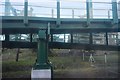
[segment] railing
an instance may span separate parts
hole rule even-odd
[[[88,33],[74,33],[72,37],[71,34],[53,34],[52,37],[51,35],[52,39],[50,38],[49,40],[50,42],[54,42],[69,43],[79,43],[86,44],[90,44],[91,39],[90,38],[90,34]],[[93,44],[98,45],[108,45],[106,44],[111,45],[116,45],[120,46],[120,33],[116,32],[112,33],[108,33],[107,36],[106,35],[105,33],[92,33],[92,44],[95,45]],[[36,34],[31,34],[33,35],[27,34],[10,34],[9,37],[9,41],[25,42],[32,42],[30,41],[34,42],[37,42],[38,35]],[[0,35],[0,41],[5,41],[5,35]],[[106,37],[109,39],[107,41]]]
[[[80,2],[80,3],[73,1],[67,1],[69,2],[65,1],[67,2],[64,1],[59,2],[61,3],[60,8],[60,18],[87,18],[86,3],[87,2]],[[46,2],[42,3],[44,2],[39,3],[43,5],[40,5],[36,3],[29,3],[28,6],[28,16],[41,17],[48,17],[57,18],[57,4],[56,4],[57,2],[55,1],[51,1],[53,2]],[[110,19],[114,18],[112,16],[112,3],[110,2],[92,2],[92,6],[93,6],[90,10],[90,18],[103,18]],[[22,3],[17,3],[11,2],[10,11],[9,13],[5,12],[5,4],[4,2],[0,4],[1,7],[2,5],[2,8],[0,14],[2,16],[24,16],[24,4]],[[118,18],[120,18],[120,10],[118,10]],[[71,8],[71,4],[69,7],[69,5],[67,5],[72,3],[73,4]],[[4,14],[9,14],[7,15]],[[48,5],[45,5],[46,4]]]

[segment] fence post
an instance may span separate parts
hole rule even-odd
[[[107,31],[105,35],[106,39],[106,45],[108,45],[108,35]]]
[[[52,9],[52,18],[54,18],[54,9]]]
[[[108,19],[110,19],[110,10],[108,10]]]

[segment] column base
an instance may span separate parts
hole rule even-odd
[[[31,80],[51,80],[51,69],[34,69],[36,70],[32,69],[31,74]]]

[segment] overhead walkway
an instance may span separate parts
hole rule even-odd
[[[114,2],[114,0],[110,2],[93,2],[89,1],[87,2],[79,1],[81,2],[69,1],[54,1],[48,2],[50,6],[42,5],[41,1],[41,6],[33,4],[26,2],[16,3],[18,2],[9,2],[9,0],[6,2],[2,2],[1,4],[4,8],[0,14],[2,18],[2,27],[0,28],[2,31],[1,37],[5,36],[4,40],[0,40],[2,41],[2,47],[5,48],[36,48],[37,46],[37,39],[36,41],[37,36],[39,30],[47,30],[49,25],[50,31],[49,48],[68,48],[66,49],[72,48],[89,49],[110,50],[120,50],[120,20],[119,11],[120,13],[119,7],[120,3]],[[64,6],[71,3],[76,4],[78,3],[82,5],[80,7],[76,7],[74,4],[73,7],[68,6]],[[105,6],[100,8],[99,8],[98,4],[101,6]],[[26,38],[23,36],[27,35],[27,37]],[[99,34],[96,37],[95,34]],[[100,11],[101,12],[103,13],[101,15]],[[53,4],[53,6],[50,5],[51,4]]]
[[[31,79],[33,80],[40,79],[44,79],[51,80],[52,77],[53,79],[53,68],[51,64],[48,59],[48,49],[52,48],[56,48],[60,49],[64,48],[65,49],[72,49],[70,48],[89,50],[106,50],[119,51],[120,49],[120,24],[119,13],[119,9],[117,8],[120,4],[117,3],[116,0],[112,0],[111,2],[93,2],[90,0],[85,1],[87,2],[74,2],[76,3],[72,2],[74,5],[73,4],[71,9],[70,7],[64,7],[67,5],[72,3],[70,2],[66,2],[58,0],[53,2],[53,7],[45,6],[41,6],[42,4],[41,3],[33,5],[31,5],[31,3],[26,0],[22,4],[9,2],[9,0],[5,0],[7,1],[1,3],[1,4],[4,8],[1,13],[2,21],[2,27],[0,27],[0,29],[2,32],[1,36],[0,34],[0,39],[2,43],[0,46],[2,46],[2,48],[38,48],[36,63],[34,65],[31,71]],[[101,4],[102,9],[97,9],[99,3],[100,4]],[[82,5],[76,8],[72,8],[77,5],[78,3]],[[47,5],[51,5],[48,2]],[[50,14],[49,16],[49,12],[51,12]]]

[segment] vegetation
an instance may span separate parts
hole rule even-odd
[[[89,56],[85,56],[85,60],[83,62],[82,57],[83,56],[59,56],[55,55],[58,53],[54,53],[54,55],[50,56],[49,59],[52,62],[54,70],[54,77],[58,78],[65,77],[69,77],[76,78],[74,77],[84,78],[88,77],[92,78],[107,77],[113,78],[111,77],[117,77],[118,71],[118,54],[116,53],[112,53],[107,55],[107,64],[104,63],[104,54],[99,55],[95,55],[94,57],[95,59],[95,63],[92,64],[95,66],[91,66],[91,63],[89,61]],[[9,50],[9,49],[2,53],[3,57],[2,65],[4,66],[2,67],[3,73],[3,77],[8,78],[30,78],[31,71],[32,67],[35,62],[36,58],[36,52],[32,52],[32,50],[20,49],[21,52],[19,56],[19,61],[17,62],[15,61],[16,53],[16,49]]]

